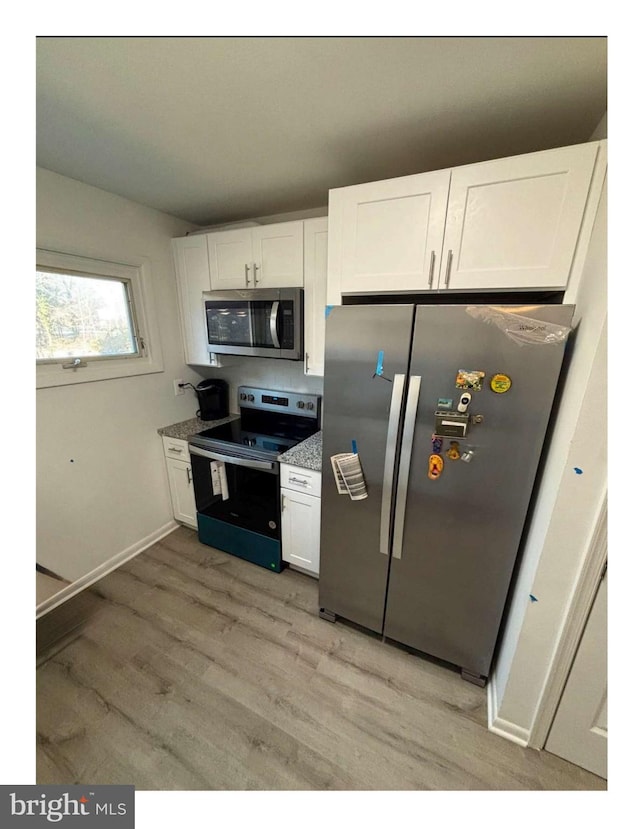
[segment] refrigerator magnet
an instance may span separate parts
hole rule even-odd
[[[432,454],[429,459],[429,463],[428,476],[431,480],[435,480],[439,478],[442,472],[444,466],[444,462],[441,456],[436,454]]]
[[[442,450],[443,443],[443,439],[435,434],[433,434],[431,439],[432,447],[432,453],[439,455],[441,454]]]
[[[459,368],[456,379],[456,388],[461,389],[469,389],[477,391],[481,391],[483,380],[485,376],[485,371],[460,369]]]
[[[459,443],[456,441],[451,441],[450,446],[446,453],[448,458],[453,461],[458,460],[461,456]]]
[[[496,393],[501,394],[508,392],[512,384],[511,378],[505,374],[498,373],[492,376],[490,383],[491,390]]]

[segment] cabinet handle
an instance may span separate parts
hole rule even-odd
[[[451,274],[452,261],[453,257],[453,251],[449,249],[448,254],[446,271],[445,280],[445,288],[448,288]]]
[[[289,482],[299,484],[305,486],[309,486],[310,482],[306,480],[300,479],[292,476],[289,478]]]
[[[191,484],[192,480],[192,477],[190,467],[187,467],[186,470],[188,482],[188,484]]]
[[[168,447],[168,451],[172,452],[176,452],[181,454],[183,453],[183,449],[174,447]]]
[[[307,373],[309,369],[308,363],[309,359],[309,355],[308,352],[305,352],[305,373]]]
[[[284,511],[285,509],[285,498],[284,493],[281,493],[281,511]]]
[[[250,287],[250,285],[249,268],[250,268],[249,264],[245,264],[245,275],[246,287]]]
[[[260,267],[260,266],[254,263],[253,265],[254,275],[254,287],[257,286],[257,285],[259,281],[257,277],[257,271]]]
[[[433,281],[435,264],[435,251],[432,250],[431,255],[430,267],[429,274],[428,288],[431,289]]]

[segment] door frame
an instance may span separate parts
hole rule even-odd
[[[543,693],[531,729],[528,746],[537,749],[542,749],[546,742],[574,659],[598,588],[606,570],[607,560],[607,488],[602,496],[589,547],[578,576],[571,602],[555,655],[549,669]]]

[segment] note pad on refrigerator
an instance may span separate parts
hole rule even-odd
[[[340,494],[348,494],[352,500],[361,500],[368,497],[367,489],[358,455],[353,453],[341,453],[331,457],[331,461],[337,489]]]

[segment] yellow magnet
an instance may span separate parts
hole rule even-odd
[[[500,394],[507,392],[511,387],[512,383],[511,379],[508,375],[499,373],[492,376],[490,382],[490,386],[493,392]]]
[[[460,455],[459,443],[456,441],[451,441],[450,447],[446,453],[447,457],[451,460],[456,460],[460,458],[461,454]]]
[[[441,456],[436,454],[431,454],[429,458],[429,462],[428,477],[433,480],[435,480],[440,477],[444,466],[444,462]]]

